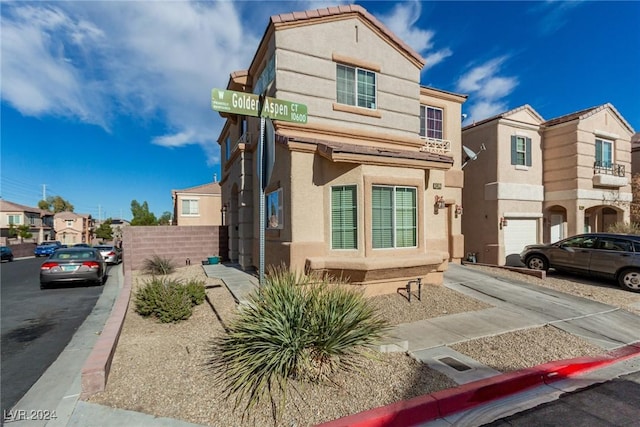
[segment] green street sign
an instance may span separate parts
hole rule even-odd
[[[259,117],[259,96],[254,94],[247,93],[228,90],[212,89],[211,106],[214,111]]]
[[[270,118],[273,120],[277,120],[307,124],[307,106],[302,104],[275,98],[265,97],[262,109],[262,114],[260,114],[260,100],[258,95],[249,93],[217,89],[212,89],[211,100],[211,108],[216,111],[250,116]]]
[[[264,105],[262,112],[262,116],[276,120],[280,120],[290,122],[303,123],[303,124],[307,123],[307,106],[303,104],[287,101],[280,99],[268,97],[265,97]]]

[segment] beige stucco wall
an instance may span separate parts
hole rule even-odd
[[[177,225],[184,226],[222,225],[222,215],[221,211],[222,205],[221,194],[215,194],[183,193],[177,193]],[[182,200],[198,200],[198,214],[194,215],[186,215],[182,213]]]
[[[276,97],[307,104],[309,113],[308,127],[333,126],[369,132],[381,131],[389,135],[415,137],[419,129],[419,88],[420,70],[369,26],[354,17],[321,24],[297,27],[275,32],[276,48],[277,89]],[[336,63],[334,55],[361,61],[363,69],[369,64],[379,67],[377,74],[377,117],[334,110],[336,95]]]
[[[349,272],[368,284],[370,293],[395,291],[398,284],[406,284],[406,278],[422,277],[427,283],[441,283],[448,259],[457,263],[464,254],[460,215],[456,214],[456,207],[462,205],[461,138],[460,134],[461,106],[466,97],[419,87],[420,69],[384,37],[370,23],[352,17],[311,25],[297,25],[267,33],[249,69],[249,81],[255,81],[271,55],[275,53],[276,79],[267,95],[308,105],[308,123],[303,125],[275,122],[276,132],[291,139],[276,143],[276,157],[272,175],[264,193],[282,189],[283,228],[265,230],[265,265],[277,265],[283,263],[297,269],[307,268]],[[251,137],[235,149],[223,163],[222,202],[227,209],[230,259],[236,260],[244,267],[258,266],[259,248],[259,198],[256,153],[259,131],[259,119],[251,117],[247,119],[247,130]],[[385,157],[380,154],[377,164],[355,163],[328,160],[317,152],[316,142],[328,141],[418,152],[425,142],[419,138],[420,104],[436,105],[444,110],[444,138],[451,141],[451,152],[445,154],[453,158],[455,165],[434,162],[435,169],[408,168],[404,166],[382,166]],[[417,188],[418,232],[416,247],[390,250],[373,250],[371,240],[371,186],[378,185],[409,185]],[[331,186],[357,185],[358,209],[358,245],[356,250],[331,250]],[[336,62],[373,69],[377,76],[376,110],[336,105]],[[222,158],[226,159],[225,137],[230,136],[232,150],[241,134],[239,120],[229,116],[219,140],[223,149]],[[446,207],[436,213],[433,202],[436,195],[445,198]]]
[[[631,135],[628,129],[610,109],[603,109],[584,119],[550,127],[544,130],[545,192],[545,208],[560,206],[568,211],[567,234],[571,235],[585,232],[585,213],[591,208],[610,205],[617,213],[616,221],[629,222],[630,212],[628,204],[631,200]],[[613,163],[624,165],[627,185],[609,187],[594,185],[595,138],[601,138],[614,142]],[[598,219],[591,217],[593,226],[598,224]],[[591,227],[591,231],[604,231],[606,230]]]
[[[478,262],[503,264],[505,260],[504,246],[505,228],[500,226],[500,217],[536,219],[538,240],[545,243],[552,241],[551,224],[552,217],[562,216],[561,235],[565,237],[584,232],[586,223],[591,231],[606,231],[606,227],[616,221],[629,222],[630,185],[603,187],[594,180],[595,138],[602,138],[614,141],[613,162],[625,166],[627,179],[630,183],[631,153],[630,131],[614,111],[607,107],[581,118],[550,126],[543,126],[540,119],[526,108],[516,110],[513,114],[464,129],[463,143],[476,152],[482,142],[488,149],[465,167],[464,214],[463,229],[466,252],[478,253]],[[532,167],[510,165],[510,135],[522,135],[532,139]]]
[[[504,243],[506,228],[501,226],[500,219],[519,218],[540,218],[544,196],[543,180],[542,141],[539,127],[541,120],[526,107],[505,117],[465,129],[463,139],[465,145],[477,153],[483,142],[488,150],[479,153],[478,158],[465,166],[465,183],[464,198],[465,214],[463,225],[466,251],[476,253],[478,262],[505,265],[506,256]],[[531,166],[511,165],[511,140],[512,136],[523,136],[531,139]],[[539,223],[538,232],[538,239],[542,239],[542,228]]]

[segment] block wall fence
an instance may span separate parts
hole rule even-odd
[[[127,268],[133,270],[142,269],[145,260],[155,255],[171,260],[176,267],[182,267],[190,260],[191,265],[201,264],[201,261],[213,256],[219,256],[221,261],[226,261],[228,257],[228,233],[227,226],[129,226],[123,228],[123,245],[124,263],[128,263]]]

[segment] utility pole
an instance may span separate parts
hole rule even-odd
[[[42,185],[43,189],[43,193],[42,200],[46,200],[46,184],[44,184]]]

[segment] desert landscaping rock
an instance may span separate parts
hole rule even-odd
[[[222,334],[235,313],[237,306],[227,289],[220,281],[206,277],[201,266],[190,266],[179,269],[170,276],[177,278],[205,280],[209,302],[195,307],[191,319],[175,324],[164,324],[139,316],[130,304],[109,376],[106,391],[91,397],[90,402],[213,426],[242,426],[273,425],[270,403],[264,402],[251,410],[249,417],[243,419],[241,409],[234,410],[234,401],[225,399],[225,392],[207,365],[211,339]],[[452,379],[419,363],[404,353],[377,354],[371,359],[363,359],[358,371],[337,374],[334,384],[310,384],[291,381],[288,389],[287,402],[278,424],[288,426],[313,425],[383,405],[456,386]],[[456,344],[453,349],[499,371],[506,372],[557,360],[603,353],[597,348],[578,338],[550,326],[544,326]],[[462,312],[485,309],[487,305],[442,286],[425,286],[422,292],[430,297],[408,303],[405,297],[398,294],[374,297],[373,301],[383,315],[392,325]],[[619,298],[584,285],[578,287],[575,282],[555,278],[539,279],[496,268],[482,267],[493,274],[550,287],[560,291],[577,294],[624,308],[640,301],[640,296],[623,291]],[[150,277],[134,271],[133,292]]]

